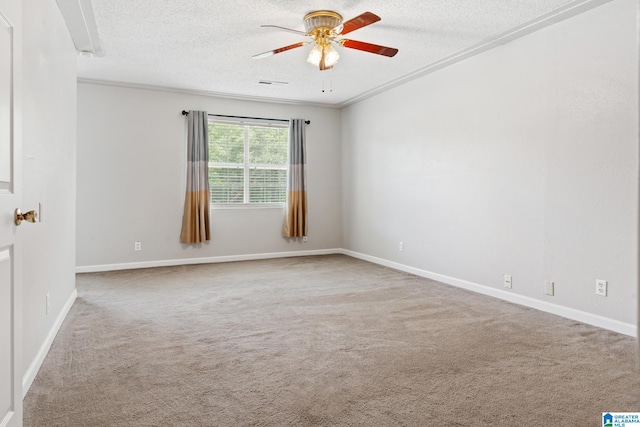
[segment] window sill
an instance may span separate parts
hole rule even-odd
[[[242,210],[247,209],[284,209],[285,205],[284,203],[244,203],[242,204],[211,204],[210,207],[213,210],[234,210],[238,209]]]

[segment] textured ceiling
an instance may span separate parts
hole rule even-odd
[[[78,78],[210,92],[237,96],[340,105],[425,68],[443,58],[478,44],[571,3],[566,0],[406,0],[401,1],[361,0],[306,1],[294,0],[220,1],[204,0],[91,0],[104,56],[91,58],[78,56]],[[346,21],[368,10],[380,16],[381,21],[350,33],[347,38],[398,48],[400,53],[391,58],[339,47],[340,60],[333,70],[320,71],[305,61],[311,47],[307,46],[259,60],[252,59],[252,55],[305,40],[305,36],[270,28],[261,28],[261,24],[270,24],[304,31],[303,16],[316,9],[329,9],[340,13]],[[287,82],[286,85],[259,85],[260,80]]]

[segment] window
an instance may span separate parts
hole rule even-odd
[[[286,202],[287,151],[288,147],[288,123],[256,123],[221,121],[213,118],[209,122],[209,178],[211,203],[215,205],[280,204]]]

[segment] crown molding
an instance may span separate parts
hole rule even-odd
[[[192,89],[177,88],[162,86],[120,82],[107,80],[91,79],[82,78],[78,77],[76,81],[80,84],[87,84],[143,90],[185,94],[191,95],[220,98],[236,100],[277,104],[294,105],[327,108],[337,109],[342,108],[337,104],[332,104],[293,100],[275,98],[240,95],[220,92]]]

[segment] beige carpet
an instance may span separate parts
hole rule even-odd
[[[78,297],[25,400],[25,426],[531,426],[601,426],[602,411],[640,411],[640,378],[636,366],[636,339],[346,257],[314,257],[163,268],[77,275]]]

